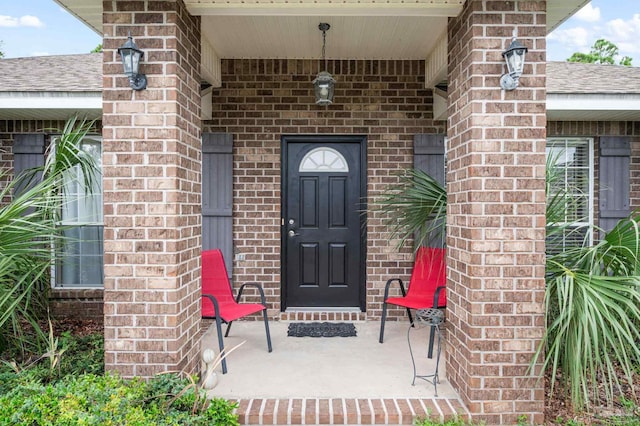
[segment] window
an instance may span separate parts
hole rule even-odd
[[[64,232],[69,239],[63,248],[61,257],[57,260],[54,272],[54,283],[56,287],[103,287],[103,228],[102,201],[102,182],[99,176],[93,190],[88,194],[80,183],[82,178],[78,169],[76,175],[69,178],[65,185],[65,204],[61,213],[61,225],[67,227]],[[84,139],[82,149],[94,158],[101,170],[101,140],[96,137]]]
[[[340,153],[334,149],[326,147],[320,147],[312,150],[304,156],[300,164],[299,172],[348,172],[349,170],[347,162],[341,153]]]
[[[557,178],[552,183],[548,197],[561,193],[569,206],[564,212],[564,216],[557,221],[557,225],[571,225],[561,234],[549,236],[547,240],[547,248],[550,253],[557,253],[566,248],[579,246],[583,244],[592,244],[593,240],[591,229],[593,222],[594,183],[593,146],[593,138],[552,138],[547,141],[546,155],[555,160],[555,174]]]

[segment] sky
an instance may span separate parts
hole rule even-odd
[[[101,43],[101,37],[63,9],[54,0],[0,0],[0,48],[7,58],[40,55],[53,55],[79,53],[88,53]],[[592,0],[590,3],[547,36],[547,59],[553,61],[564,61],[575,52],[588,52],[595,41],[600,38],[605,38],[618,46],[621,56],[626,55],[632,57],[634,66],[640,66],[640,0]]]

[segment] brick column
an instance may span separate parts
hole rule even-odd
[[[527,369],[544,331],[545,167],[546,112],[545,107],[545,38],[546,6],[544,1],[503,1],[467,0],[461,15],[449,22],[449,92],[448,213],[448,311],[447,376],[477,420],[484,420],[489,424],[515,424],[522,413],[537,424],[543,421],[544,395],[543,382],[538,383],[527,376]],[[508,92],[500,89],[499,78],[506,70],[501,53],[511,42],[512,30],[517,27],[519,41],[528,47],[527,62],[519,89]]]
[[[105,290],[105,358],[107,370],[117,371],[124,376],[150,376],[166,370],[195,371],[200,323],[199,301],[201,233],[201,202],[200,75],[200,20],[188,14],[182,0],[166,1],[104,1],[103,131]],[[134,91],[129,86],[116,51],[126,40],[129,31],[144,54],[140,71],[148,76],[147,90]]]

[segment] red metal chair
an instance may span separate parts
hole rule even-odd
[[[203,250],[202,255],[202,318],[215,318],[220,352],[224,354],[224,346],[221,328],[221,322],[228,323],[224,337],[228,336],[232,321],[262,311],[266,332],[268,351],[272,353],[272,347],[270,335],[264,291],[258,283],[246,283],[241,286],[235,299],[233,295],[222,253],[219,249]],[[246,286],[256,287],[260,293],[261,303],[238,303]],[[222,358],[222,365],[223,374],[227,373],[226,359]]]
[[[387,314],[387,305],[392,304],[406,308],[411,323],[413,324],[413,318],[409,309],[446,308],[446,275],[445,248],[420,247],[418,250],[407,292],[400,278],[389,279],[385,286],[379,343],[383,343],[385,322]],[[394,280],[398,282],[403,297],[389,297],[389,289]],[[428,356],[432,357],[435,332],[435,327],[431,327]]]

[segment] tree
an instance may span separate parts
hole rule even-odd
[[[2,50],[1,50],[3,42],[3,41],[0,40],[0,59],[2,59],[5,55],[4,51]]]
[[[569,62],[594,63],[607,64],[615,64],[615,58],[619,56],[618,54],[619,50],[615,44],[605,39],[598,39],[593,45],[589,53],[576,52],[571,57],[566,60]],[[628,56],[623,56],[617,64],[627,66],[631,66],[632,58]]]
[[[95,47],[90,53],[99,53],[103,52],[103,46],[101,42],[100,44]]]

